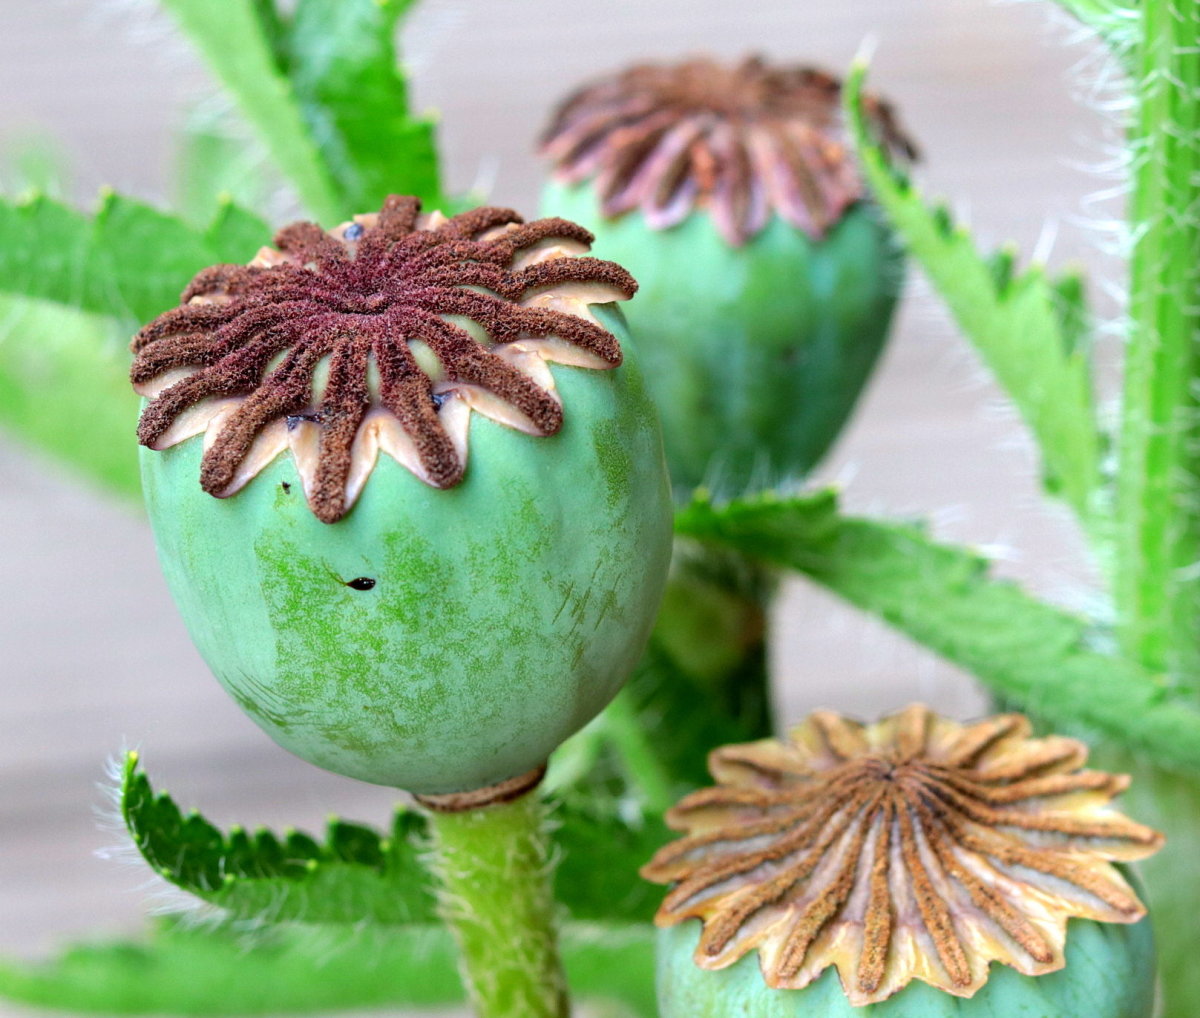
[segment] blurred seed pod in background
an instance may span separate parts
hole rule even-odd
[[[1116,864],[1146,858],[1162,846],[1160,834],[1117,813],[1110,801],[1128,786],[1128,777],[1081,769],[1088,755],[1083,743],[1061,737],[1031,738],[1028,720],[1010,713],[963,726],[916,705],[869,726],[818,711],[780,740],[718,748],[708,762],[718,785],[690,794],[668,813],[668,822],[687,836],[664,847],[642,871],[651,880],[673,885],[660,910],[659,999],[662,1018],[715,1018],[736,1013],[751,1018],[807,1015],[906,1018],[1029,1015],[1063,1018],[1149,1018],[1154,1000],[1154,951],[1145,908]]]
[[[596,715],[618,691],[645,645],[662,592],[671,544],[670,500],[656,414],[629,349],[617,304],[637,289],[630,275],[612,263],[586,257],[588,231],[558,219],[526,223],[512,210],[482,208],[456,216],[422,215],[415,199],[391,197],[380,214],[362,215],[328,233],[310,222],[290,225],[248,266],[216,266],[200,273],[183,294],[182,305],[147,325],[134,341],[133,383],[148,400],[139,427],[145,493],[164,572],[196,645],[228,692],[276,742],[321,768],[430,796],[479,789],[537,771],[555,747]]]
[[[705,484],[726,495],[762,488],[806,474],[833,443],[849,416],[884,344],[903,275],[903,259],[868,202],[840,125],[840,81],[826,73],[803,67],[775,67],[753,57],[731,67],[701,58],[674,65],[641,65],[582,88],[561,103],[543,137],[542,152],[553,168],[543,195],[543,212],[583,223],[596,234],[598,252],[629,267],[642,287],[629,319],[653,394],[662,414],[668,461],[677,493]],[[877,127],[895,158],[912,160],[917,155],[886,103],[869,101]]]

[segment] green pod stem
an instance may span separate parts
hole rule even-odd
[[[1150,1018],[1154,1004],[1154,947],[1149,921],[1124,926],[1071,919],[1068,930],[1065,968],[1039,977],[1024,976],[1008,966],[993,965],[987,982],[971,999],[955,996],[916,981],[881,1003],[857,1007],[850,1005],[832,968],[803,990],[776,990],[765,985],[756,953],[752,952],[730,967],[716,972],[699,969],[692,957],[699,939],[700,923],[690,922],[660,931],[657,949],[657,980],[660,1018],[840,1018]]]
[[[544,804],[536,790],[513,801],[455,813],[430,812],[432,869],[437,877],[440,913],[454,934],[460,953],[460,971],[478,1018],[566,1018],[569,1012],[565,978],[558,949]]]
[[[639,282],[639,293],[626,310],[651,392],[660,409],[669,469],[677,494],[705,484],[727,495],[762,489],[808,473],[840,434],[882,349],[903,278],[903,258],[870,204],[855,204],[823,238],[814,239],[776,217],[743,247],[730,247],[703,210],[667,231],[653,231],[636,212],[606,221],[587,185],[570,188],[550,183],[542,199],[543,215],[560,215],[585,225],[596,234],[595,255],[625,264]]]
[[[743,730],[749,733],[771,734],[770,708],[766,691],[757,681],[765,677],[765,647],[769,607],[777,585],[772,571],[737,553],[703,545],[686,538],[676,538],[664,601],[652,639],[668,653],[679,668]]]
[[[1119,456],[1115,594],[1119,638],[1125,654],[1192,687],[1200,670],[1200,577],[1194,565],[1200,555],[1200,503],[1197,499],[1200,353],[1196,340],[1200,326],[1200,226],[1194,213],[1200,194],[1200,106],[1195,99],[1200,83],[1200,4],[1195,0],[1145,0],[1137,7],[1136,41],[1131,54],[1136,105],[1129,134],[1132,149],[1130,335],[1126,358]],[[1105,747],[1100,754],[1105,764],[1135,775],[1125,798],[1133,815],[1165,832],[1166,848],[1142,867],[1160,949],[1163,1018],[1191,1018],[1200,999],[1200,971],[1195,960],[1200,896],[1195,867],[1200,854],[1200,780],[1156,768],[1119,747]]]

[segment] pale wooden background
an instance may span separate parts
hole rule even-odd
[[[529,152],[550,101],[577,81],[635,58],[712,51],[732,58],[752,51],[843,68],[868,36],[876,42],[874,83],[897,101],[927,154],[925,182],[954,200],[988,242],[1012,238],[1027,252],[1056,235],[1051,262],[1083,258],[1109,283],[1118,279],[1115,261],[1095,251],[1096,224],[1113,206],[1083,202],[1112,183],[1087,167],[1106,161],[1114,127],[1095,100],[1111,98],[1092,47],[1078,41],[1050,5],[959,0],[762,0],[748,5],[705,0],[508,0],[502,3],[426,0],[406,35],[420,103],[441,111],[450,183],[455,189],[490,181],[495,200],[533,209],[540,169]],[[377,823],[388,815],[392,793],[320,773],[277,749],[226,699],[192,650],[163,586],[145,525],[0,437],[0,951],[35,956],[82,932],[135,930],[148,900],[144,870],[96,855],[121,840],[105,823],[104,762],[126,746],[138,746],[155,781],[217,820],[319,827],[330,811]],[[842,479],[852,508],[896,515],[933,513],[937,534],[989,547],[1003,555],[1002,569],[1067,604],[1083,603],[1088,575],[1073,526],[1039,507],[1028,443],[920,280],[911,285],[894,342],[855,422],[822,475]],[[172,127],[212,87],[193,55],[150,4],[83,0],[0,0],[0,146],[35,129],[58,140],[77,172],[82,200],[103,183],[157,200],[166,197]],[[789,588],[777,625],[776,658],[785,717],[822,703],[871,715],[921,696],[950,712],[969,714],[981,703],[968,681],[879,627],[799,584]]]

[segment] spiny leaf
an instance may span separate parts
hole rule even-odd
[[[180,292],[199,269],[218,262],[248,261],[271,236],[266,224],[254,216],[226,203],[208,227],[198,230],[178,218],[129,198],[106,192],[94,217],[41,195],[18,203],[0,199],[0,292],[51,301],[70,307],[140,323],[177,304]]]
[[[93,218],[42,195],[18,202],[0,199],[0,424],[120,495],[137,495],[140,490],[134,437],[137,399],[130,386],[128,340],[136,325],[176,304],[181,290],[198,270],[215,262],[247,261],[271,235],[260,219],[226,202],[207,227],[198,230],[175,217],[128,198],[107,193]]]
[[[280,170],[290,177],[310,211],[328,226],[355,213],[376,209],[390,192],[414,193],[433,207],[442,201],[432,120],[410,115],[407,83],[398,65],[395,43],[399,23],[413,0],[299,0],[291,14],[284,14],[271,0],[234,0],[214,5],[205,0],[165,0],[240,106],[246,120],[260,136]]]
[[[553,841],[558,861],[554,879],[556,899],[574,920],[605,922],[651,922],[662,897],[661,889],[640,878],[637,871],[673,836],[659,816],[620,807],[628,804],[603,800],[589,802],[581,796],[573,796],[552,811]]]
[[[1012,251],[1004,251],[990,261],[979,254],[968,231],[954,225],[945,207],[929,208],[916,188],[888,159],[873,137],[861,100],[865,68],[858,64],[848,78],[844,97],[847,117],[863,169],[874,196],[911,254],[918,260],[964,332],[1016,406],[1040,446],[1047,490],[1063,498],[1086,521],[1098,514],[1103,446],[1094,413],[1090,368],[1084,336],[1087,317],[1081,281],[1077,275],[1053,282],[1039,266],[1014,275]]]
[[[265,16],[266,6],[257,0],[163,0],[209,63],[213,71],[237,101],[247,121],[255,128],[281,171],[291,180],[305,205],[320,221],[332,225],[358,210],[348,208],[324,158],[310,133],[293,87],[283,71]]]
[[[387,838],[372,829],[332,819],[321,843],[304,833],[292,831],[281,837],[263,828],[251,834],[238,827],[225,834],[196,812],[183,814],[167,793],[155,793],[139,766],[136,752],[126,757],[122,785],[122,814],[130,834],[147,862],[165,879],[236,916],[341,923],[368,922],[387,925],[428,923],[434,919],[434,902],[425,872],[419,861],[415,835],[424,831],[424,822],[416,812],[398,810]]]
[[[225,833],[196,812],[183,813],[167,793],[155,792],[133,753],[127,755],[122,777],[121,797],[123,820],[142,856],[161,877],[237,917],[335,924],[413,925],[435,921],[434,900],[419,856],[427,834],[422,814],[402,809],[396,813],[388,836],[363,825],[333,819],[321,841],[296,830],[280,836],[263,828],[252,833],[236,827]],[[561,861],[556,877],[559,899],[576,920],[649,920],[656,906],[657,891],[637,878],[637,869],[670,837],[660,821],[640,818],[625,820],[590,803],[561,805],[554,813],[556,848]]]
[[[677,532],[795,570],[875,615],[974,675],[1030,713],[1069,730],[1081,725],[1140,751],[1166,767],[1200,772],[1200,712],[1174,698],[1159,676],[1100,648],[1105,638],[1081,618],[1032,598],[1013,583],[988,577],[988,561],[973,552],[933,541],[920,526],[828,514],[829,493],[791,498],[753,498],[718,506],[699,498],[676,514]]]
[[[128,351],[129,329],[107,316],[91,314],[49,302],[0,294],[0,426],[32,445],[55,454],[59,460],[117,494],[135,499],[141,492],[135,436],[138,399],[128,381]]]
[[[222,204],[232,201],[243,208],[264,208],[286,188],[286,181],[274,165],[267,150],[236,110],[223,106],[218,107],[211,101],[193,104],[176,144],[173,196],[175,209],[190,223],[209,223]]]
[[[170,918],[159,922],[146,941],[115,941],[73,946],[56,959],[42,963],[0,962],[0,995],[13,1001],[82,1014],[233,1016],[297,1014],[364,1008],[431,1008],[461,1003],[463,995],[456,969],[456,953],[449,932],[442,927],[369,928],[277,926],[249,931]],[[561,940],[569,984],[576,996],[617,1001],[639,1018],[654,1017],[653,932],[649,926],[568,926]]]
[[[414,0],[300,0],[288,25],[284,43],[289,72],[307,122],[341,188],[344,200],[357,212],[378,208],[389,193],[400,191],[421,197],[431,208],[441,203],[433,121],[410,116],[407,84],[398,66],[395,45],[399,22]]]

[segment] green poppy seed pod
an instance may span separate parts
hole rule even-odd
[[[661,411],[669,466],[676,488],[690,490],[701,483],[736,494],[806,474],[835,440],[851,412],[885,341],[904,273],[902,256],[865,194],[840,128],[840,81],[810,68],[772,67],[755,58],[732,67],[700,59],[669,66],[641,65],[582,89],[562,102],[543,138],[542,153],[554,164],[542,209],[586,224],[596,235],[598,252],[631,268],[641,287],[629,318],[649,384]],[[899,158],[915,158],[915,149],[898,127],[888,105],[871,98],[867,106],[887,147]]]
[[[623,268],[587,256],[589,233],[561,219],[526,223],[512,210],[482,208],[456,216],[422,215],[415,199],[391,197],[382,210],[326,232],[310,222],[290,225],[248,266],[216,266],[197,275],[175,308],[146,326],[134,341],[133,383],[148,400],[139,425],[145,494],[164,571],[193,639],[217,677],[250,717],[286,749],[327,770],[432,797],[501,785],[513,793],[535,778],[552,750],[596,715],[615,695],[644,647],[662,592],[671,541],[670,499],[656,416],[633,359],[621,355],[626,326],[616,305],[637,287]]]
[[[963,726],[915,705],[869,726],[824,711],[813,714],[783,741],[769,740],[717,749],[708,760],[717,785],[689,795],[667,814],[669,824],[687,835],[662,849],[642,871],[651,880],[674,885],[655,918],[660,927],[658,981],[661,1018],[791,1018],[797,1016],[900,1018],[1150,1018],[1154,995],[1153,944],[1143,905],[1115,864],[1144,858],[1161,847],[1161,835],[1117,813],[1110,801],[1129,784],[1127,777],[1082,769],[1088,750],[1078,741],[1061,737],[1031,738],[1028,720],[1012,713]]]

